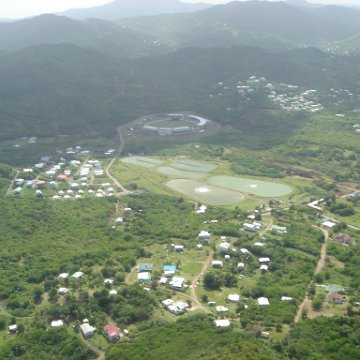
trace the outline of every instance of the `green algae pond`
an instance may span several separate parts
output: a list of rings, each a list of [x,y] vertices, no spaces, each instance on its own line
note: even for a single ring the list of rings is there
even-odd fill
[[[233,205],[238,203],[245,199],[244,195],[240,192],[222,188],[217,186],[209,185],[205,183],[199,182],[193,180],[183,179],[175,179],[167,182],[166,185],[170,188],[192,199],[205,204],[217,206],[220,205]]]
[[[210,177],[207,181],[209,184],[232,190],[264,197],[276,197],[288,195],[292,192],[292,188],[289,186],[284,184],[251,179],[238,177],[219,175],[221,176],[216,176]]]

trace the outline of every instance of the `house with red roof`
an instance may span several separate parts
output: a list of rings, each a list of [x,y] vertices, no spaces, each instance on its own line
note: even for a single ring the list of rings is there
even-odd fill
[[[109,340],[114,341],[118,340],[120,337],[120,330],[116,325],[112,324],[107,324],[103,329],[104,333],[108,338]]]

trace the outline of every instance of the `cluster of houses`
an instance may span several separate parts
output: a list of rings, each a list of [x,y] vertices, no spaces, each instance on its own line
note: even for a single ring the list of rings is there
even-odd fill
[[[244,103],[250,101],[252,94],[256,91],[260,91],[265,92],[270,100],[277,104],[282,109],[286,111],[296,111],[319,112],[325,108],[316,100],[317,91],[313,89],[301,91],[297,85],[285,84],[286,83],[275,84],[271,83],[264,77],[259,77],[254,75],[249,77],[246,81],[238,81],[234,87]],[[225,85],[223,82],[219,82],[213,86],[213,89],[217,91],[217,96],[222,96],[233,89],[233,87]],[[212,98],[215,96],[213,92],[208,96]],[[230,111],[231,107],[226,110]]]
[[[67,161],[62,157],[59,162],[55,163],[50,161],[50,157],[44,156],[41,161],[35,164],[33,168],[29,168],[23,169],[22,173],[27,174],[33,174],[34,180],[26,180],[19,177],[14,179],[14,188],[13,193],[16,195],[21,195],[24,189],[36,189],[35,195],[38,197],[44,197],[43,190],[51,190],[53,200],[57,200],[80,199],[86,196],[101,198],[102,197],[114,195],[114,189],[109,182],[97,183],[95,185],[94,179],[104,177],[104,172],[102,164],[99,160],[89,160],[85,162],[78,160],[73,160]],[[65,153],[71,153],[78,154],[80,150],[69,150]],[[36,177],[35,171],[42,174]]]
[[[184,277],[176,276],[177,269],[177,265],[164,265],[162,271],[162,275],[159,281],[160,285],[166,285],[173,289],[180,291],[187,287],[187,281]],[[137,265],[137,279],[139,283],[144,284],[150,284],[152,280],[151,272],[153,271],[153,265],[146,263],[142,263]],[[182,245],[178,245],[181,247],[180,250],[183,251],[184,249]]]
[[[271,90],[269,96],[267,97],[280,106],[280,108],[286,111],[297,111],[318,112],[324,109],[323,105],[317,102],[312,98],[316,95],[317,91],[313,89],[310,90],[307,90],[299,94],[293,95],[289,95],[286,90],[280,91]],[[293,92],[294,89],[297,89],[297,86],[283,84],[285,86]],[[271,86],[268,88],[271,89]]]
[[[189,305],[188,303],[181,300],[175,301],[171,299],[167,299],[163,301],[162,302],[163,307],[169,311],[171,313],[175,315],[179,315],[185,313],[189,307]]]

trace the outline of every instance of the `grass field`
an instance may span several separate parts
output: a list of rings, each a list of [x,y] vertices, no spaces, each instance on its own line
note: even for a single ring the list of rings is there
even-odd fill
[[[158,120],[148,123],[147,124],[147,125],[156,127],[161,128],[159,127],[167,128],[171,128],[182,127],[186,126],[192,128],[196,128],[196,125],[186,121],[182,120],[169,120],[166,119],[162,120]]]

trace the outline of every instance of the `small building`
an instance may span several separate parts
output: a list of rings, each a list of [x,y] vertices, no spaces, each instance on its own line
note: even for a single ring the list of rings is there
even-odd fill
[[[210,239],[210,233],[207,231],[200,231],[199,235],[198,233],[198,238],[203,240],[207,240]]]
[[[335,227],[337,225],[334,222],[327,220],[323,222],[322,225],[324,227],[328,229],[331,229]]]
[[[266,339],[269,338],[270,335],[269,332],[263,331],[261,333],[261,337],[266,338]]]
[[[109,295],[113,296],[117,295],[118,291],[117,293],[117,290],[113,289],[109,291]]]
[[[339,234],[335,236],[334,235],[334,240],[344,245],[349,245],[351,243],[351,239],[352,239],[350,235],[346,234]]]
[[[77,279],[81,278],[84,274],[83,272],[79,271],[77,272],[75,272],[71,277],[75,279]]]
[[[140,263],[138,266],[138,272],[151,272],[153,269],[153,264],[147,263]]]
[[[231,302],[236,303],[240,301],[240,295],[238,294],[229,294],[228,297],[228,301]]]
[[[64,295],[69,292],[68,288],[64,287],[62,287],[58,289],[57,293],[60,295]]]
[[[257,299],[259,307],[260,306],[269,306],[270,304],[268,299],[264,297],[261,297]]]
[[[69,274],[70,273],[61,273],[58,277],[62,279],[64,279],[68,278]]]
[[[225,328],[230,327],[230,320],[226,319],[222,319],[224,320],[214,320],[215,326],[217,327],[221,327]]]
[[[268,265],[262,264],[260,267],[260,271],[264,272],[268,272],[269,268]]]
[[[290,301],[294,299],[291,297],[286,296],[282,296],[281,299],[281,301]]]
[[[243,229],[248,231],[255,232],[259,229],[258,228],[255,224],[245,223],[243,225]]]
[[[159,281],[160,284],[162,285],[166,285],[166,284],[168,280],[166,277],[161,277]]]
[[[286,234],[287,232],[287,228],[285,227],[280,226],[276,225],[272,225],[272,226],[271,230],[277,234]]]
[[[115,220],[115,225],[119,226],[123,224],[123,218],[121,217],[117,217]]]
[[[219,251],[224,252],[228,252],[231,246],[231,244],[227,242],[223,242],[221,243],[220,243],[219,247]]]
[[[237,269],[239,270],[243,270],[245,266],[246,265],[242,262],[239,262],[237,265]]]
[[[225,260],[229,261],[231,257],[229,256],[231,255],[226,254],[224,257]]]
[[[139,272],[137,276],[138,282],[141,283],[147,283],[151,282],[151,273],[149,272]]]
[[[246,255],[250,254],[250,251],[249,250],[245,248],[241,248],[240,251],[242,254]]]
[[[13,334],[17,332],[18,330],[18,328],[16,324],[12,324],[14,325],[9,325],[8,328],[9,333],[12,333]]]
[[[184,279],[186,278],[178,277],[173,277],[169,283],[169,286],[178,290],[181,290],[183,287],[186,280]]]
[[[223,266],[223,262],[219,260],[213,260],[211,264],[213,266],[211,267],[218,268],[222,268]]]
[[[330,303],[343,304],[345,301],[345,296],[333,291],[328,293],[327,299],[328,303]]]
[[[105,285],[112,285],[114,281],[113,279],[105,279],[104,282]]]
[[[203,245],[201,244],[197,244],[197,248],[198,250],[202,250],[203,249]]]
[[[174,301],[171,299],[165,299],[167,300],[163,300],[162,303],[163,307],[168,308],[169,306],[174,304]]]
[[[261,257],[263,258],[259,258],[258,261],[261,263],[266,263],[270,262],[270,258],[268,257]]]
[[[116,325],[112,324],[107,324],[103,329],[104,333],[110,341],[114,341],[119,340],[120,336],[120,330]]]
[[[95,333],[96,329],[96,328],[92,326],[87,322],[80,325],[80,329],[84,337],[87,338],[91,336]]]
[[[181,253],[185,252],[184,251],[184,245],[175,245],[174,248],[175,251]]]
[[[177,268],[175,265],[164,265],[163,268],[164,275],[165,277],[169,277],[173,276],[176,272]]]
[[[63,320],[55,320],[51,322],[51,327],[54,328],[60,328],[64,325]]]
[[[229,309],[226,307],[222,306],[218,305],[220,306],[216,306],[216,309],[217,313],[223,313],[228,312]]]
[[[179,300],[172,304],[167,307],[168,311],[173,314],[175,315],[179,315],[183,313],[189,308],[189,304],[183,301]]]

